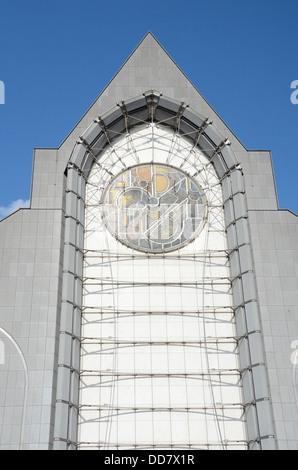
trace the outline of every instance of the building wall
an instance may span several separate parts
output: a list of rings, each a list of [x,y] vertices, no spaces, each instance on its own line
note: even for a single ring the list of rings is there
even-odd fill
[[[298,422],[297,399],[297,387],[295,383],[295,362],[293,365],[298,336],[298,321],[297,317],[298,295],[297,243],[298,237],[298,220],[297,215],[288,210],[279,209],[274,173],[270,151],[248,151],[241,160],[244,174],[249,226],[260,314],[260,323],[263,335],[265,357],[269,380],[277,444],[280,450],[298,449],[297,438]]]
[[[59,328],[61,301],[61,259],[64,221],[62,211],[54,210],[33,210],[27,209],[18,211],[0,222],[1,261],[0,292],[0,339],[4,346],[5,358],[0,363],[1,390],[0,421],[0,449],[48,449],[53,444],[53,420],[55,403],[57,370],[57,335]]]
[[[295,382],[294,358],[293,354],[297,348],[298,330],[297,308],[298,302],[298,216],[288,211],[269,211],[261,210],[257,211],[249,211],[249,216],[257,287],[268,371],[278,445],[281,450],[298,449],[298,417],[297,386]]]

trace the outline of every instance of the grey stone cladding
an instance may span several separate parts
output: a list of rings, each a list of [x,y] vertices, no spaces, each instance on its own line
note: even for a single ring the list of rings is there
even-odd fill
[[[295,364],[298,338],[298,216],[287,210],[279,210],[270,151],[248,151],[178,67],[152,34],[148,33],[75,127],[57,149],[35,149],[34,154],[30,209],[20,209],[0,222],[0,450],[29,450],[76,449],[77,420],[81,286],[85,181],[90,160],[92,141],[105,127],[111,131],[126,116],[119,104],[124,103],[131,114],[149,109],[156,96],[160,113],[168,112],[178,116],[181,103],[186,103],[183,123],[200,130],[208,118],[206,136],[215,144],[214,163],[217,173],[221,175],[232,276],[233,295],[239,345],[239,354],[247,427],[248,448],[259,450],[298,450],[298,409]],[[99,126],[98,117],[106,126]]]

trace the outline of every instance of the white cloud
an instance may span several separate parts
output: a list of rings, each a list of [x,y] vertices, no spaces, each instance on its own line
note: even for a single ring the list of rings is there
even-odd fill
[[[7,206],[0,206],[0,219],[2,219],[6,217],[16,211],[21,208],[28,208],[30,205],[30,200],[27,200],[19,199],[17,200],[12,202]]]

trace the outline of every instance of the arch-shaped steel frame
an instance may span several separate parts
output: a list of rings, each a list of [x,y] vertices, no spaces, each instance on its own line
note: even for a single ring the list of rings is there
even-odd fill
[[[238,165],[236,159],[230,148],[230,142],[215,131],[210,120],[194,112],[184,103],[175,102],[154,91],[150,91],[143,94],[143,96],[126,102],[121,102],[112,110],[105,115],[97,118],[93,122],[78,140],[70,158],[69,165],[79,169],[87,179],[90,170],[95,160],[100,161],[100,154],[114,139],[125,133],[129,133],[130,129],[145,123],[155,122],[172,128],[185,138],[189,140],[207,156],[213,164],[220,179]]]
[[[55,411],[54,449],[76,449],[80,344],[80,332],[82,301],[82,286],[85,187],[88,176],[94,162],[100,165],[100,155],[114,139],[145,123],[154,122],[164,126],[168,126],[188,139],[204,153],[214,167],[222,185],[229,255],[231,268],[234,304],[245,412],[246,412],[248,447],[256,450],[275,449],[275,439],[265,360],[250,241],[249,225],[243,174],[229,141],[216,130],[209,119],[200,115],[183,102],[177,102],[151,90],[136,98],[120,102],[111,110],[94,120],[77,142],[70,157],[66,170],[65,229],[62,301],[59,346],[57,391]]]

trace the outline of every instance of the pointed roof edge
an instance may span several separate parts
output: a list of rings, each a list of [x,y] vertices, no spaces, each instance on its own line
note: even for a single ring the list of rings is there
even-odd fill
[[[170,55],[149,29],[148,31],[138,44],[129,55],[122,65],[105,86],[97,97],[88,108],[86,111],[73,127],[57,148],[60,149],[78,125],[84,118],[97,101],[105,91],[110,85],[115,78],[125,66],[126,64],[136,51],[141,45],[147,37],[147,36],[151,36],[165,53],[177,68],[184,76],[191,85],[215,114],[219,119],[227,128],[235,138],[242,146],[246,151],[249,151],[241,141],[221,117],[210,104],[207,100],[187,76]],[[255,149],[250,151],[256,151]]]

